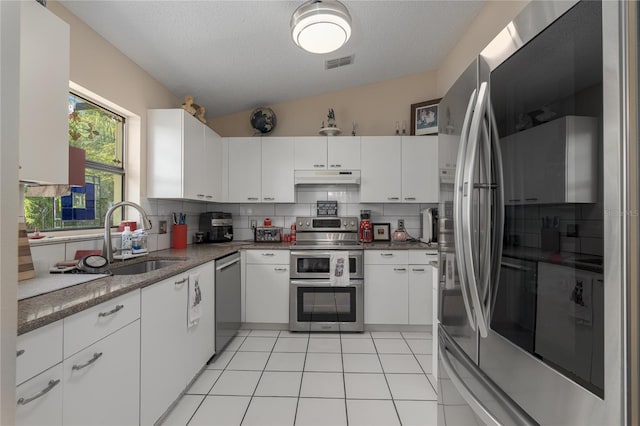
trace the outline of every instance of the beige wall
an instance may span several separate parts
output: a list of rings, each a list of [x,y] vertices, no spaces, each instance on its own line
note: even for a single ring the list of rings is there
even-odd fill
[[[396,121],[401,125],[405,121],[408,135],[410,124],[410,104],[430,100],[437,97],[436,84],[436,73],[426,72],[395,79],[356,87],[344,90],[272,105],[270,106],[276,114],[278,120],[276,128],[271,135],[276,136],[306,136],[317,135],[322,122],[327,120],[328,108],[334,108],[337,126],[342,130],[343,134],[351,134],[352,122],[356,121],[358,125],[357,133],[361,135],[391,135],[395,131]],[[208,120],[209,125],[223,136],[251,136],[254,132],[249,123],[250,110]]]
[[[121,108],[129,117],[129,130],[127,144],[127,190],[126,199],[139,202],[141,197],[146,193],[146,110],[153,108],[168,108],[179,107],[181,103],[171,92],[92,29],[56,1],[48,0],[47,7],[70,25],[71,35],[71,47],[70,80],[76,85]]]

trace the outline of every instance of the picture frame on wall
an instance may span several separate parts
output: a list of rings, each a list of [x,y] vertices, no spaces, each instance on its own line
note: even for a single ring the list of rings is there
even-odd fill
[[[372,226],[373,241],[390,241],[390,223],[373,223]]]
[[[441,98],[431,100],[414,104],[411,105],[411,124],[410,135],[423,135],[436,134],[438,131],[438,105],[441,99]]]

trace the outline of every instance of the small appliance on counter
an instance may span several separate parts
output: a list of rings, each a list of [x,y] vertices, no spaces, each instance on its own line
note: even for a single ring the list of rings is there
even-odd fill
[[[199,231],[204,234],[203,238],[196,238],[195,243],[214,243],[229,242],[233,240],[233,227],[232,214],[223,212],[206,212],[200,214],[199,225]]]
[[[283,233],[281,227],[261,226],[263,227],[256,227],[254,231],[254,242],[281,242]]]
[[[373,238],[372,226],[371,219],[371,210],[361,210],[360,217],[359,237],[361,242],[372,242]]]
[[[438,208],[428,208],[424,210],[423,209],[421,218],[422,226],[422,237],[419,239],[423,242],[426,243],[438,242]]]

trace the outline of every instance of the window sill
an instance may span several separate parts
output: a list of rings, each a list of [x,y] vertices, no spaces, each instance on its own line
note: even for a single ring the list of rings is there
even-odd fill
[[[37,246],[63,243],[70,242],[95,240],[104,238],[104,233],[93,229],[92,230],[60,231],[54,231],[50,233],[43,232],[44,238],[36,239],[29,239],[30,246]],[[112,229],[112,236],[117,236],[121,233],[116,229],[114,232]]]

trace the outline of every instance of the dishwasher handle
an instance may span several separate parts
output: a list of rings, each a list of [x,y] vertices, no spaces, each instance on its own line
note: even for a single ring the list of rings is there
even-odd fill
[[[216,271],[221,271],[237,263],[241,260],[239,256],[231,260],[222,264],[216,266]]]

